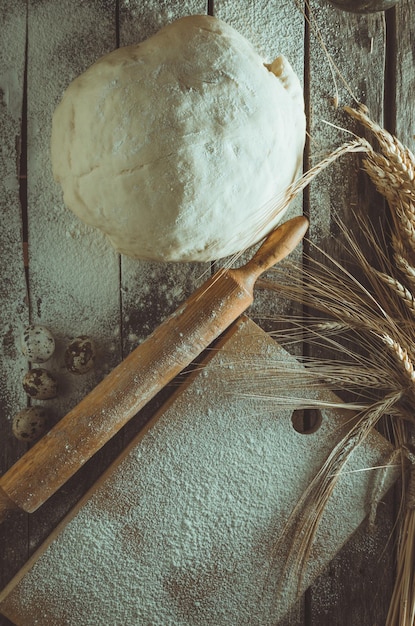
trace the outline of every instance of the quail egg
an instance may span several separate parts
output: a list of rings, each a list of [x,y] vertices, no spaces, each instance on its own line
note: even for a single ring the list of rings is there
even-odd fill
[[[51,373],[47,370],[43,368],[35,368],[29,370],[24,377],[23,382],[23,387],[26,393],[32,398],[45,400],[46,399],[50,399],[56,397],[57,393],[57,382]]]
[[[64,357],[66,366],[69,372],[76,374],[84,374],[91,370],[94,365],[96,356],[96,352],[94,343],[91,338],[85,335],[83,335],[74,339],[67,347]]]
[[[29,407],[22,410],[15,415],[12,422],[12,429],[13,433],[17,439],[28,442],[31,442],[35,440],[43,434],[46,428],[47,418],[47,413],[43,407]]]
[[[48,360],[54,352],[55,348],[55,341],[53,335],[45,326],[39,325],[29,325],[24,331],[22,335],[21,342],[22,351],[29,361],[36,363],[42,363]]]

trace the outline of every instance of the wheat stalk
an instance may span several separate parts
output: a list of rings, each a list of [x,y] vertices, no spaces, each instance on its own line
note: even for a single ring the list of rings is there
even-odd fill
[[[299,177],[281,193],[273,197],[267,202],[261,206],[257,213],[259,217],[256,220],[254,215],[250,225],[250,230],[249,234],[244,241],[238,241],[240,251],[231,256],[227,261],[225,267],[232,267],[246,250],[252,246],[252,242],[257,240],[259,234],[265,230],[269,225],[275,223],[276,219],[292,202],[319,174],[342,156],[351,153],[366,153],[372,149],[369,143],[366,139],[358,137],[351,141],[346,142],[320,160],[319,162]],[[230,243],[235,239],[229,239]]]
[[[286,564],[286,572],[289,576],[289,580],[298,580],[298,585],[296,589],[297,593],[301,588],[307,564],[309,560],[317,533],[328,502],[349,459],[351,454],[366,438],[384,414],[392,410],[401,398],[401,393],[390,394],[361,414],[358,419],[345,436],[335,447],[296,505],[287,523],[285,530],[280,539],[275,545],[273,553],[274,559],[282,548],[288,533],[293,538]],[[286,589],[280,588],[280,593],[287,593]]]
[[[415,286],[415,270],[413,262],[415,255],[415,158],[408,148],[404,147],[401,142],[371,120],[364,109],[360,107],[357,112],[348,108],[349,113],[363,124],[376,137],[382,154],[370,152],[364,162],[365,169],[380,193],[384,195],[389,205],[396,231],[391,238],[396,266],[411,289]],[[386,626],[414,626],[415,622],[415,452],[407,446],[408,440],[415,444],[414,426],[399,420],[395,425],[397,445],[407,449],[407,456],[411,464],[406,495],[406,505],[400,531],[400,538],[397,559],[397,574],[387,619]],[[408,353],[415,340],[413,324],[408,326],[411,330],[407,347],[403,347],[395,336],[384,333],[382,339],[395,356],[412,390],[415,384],[414,362]],[[384,282],[388,284],[404,303],[406,311],[412,316],[414,312],[414,299],[410,289],[394,276],[378,273],[378,277]],[[412,392],[409,414],[413,416],[414,396]],[[405,408],[406,418],[409,412]]]
[[[415,329],[414,321],[415,301],[413,293],[415,286],[415,157],[401,142],[370,119],[365,109],[359,106],[358,110],[345,109],[372,134],[377,148],[365,145],[363,167],[378,190],[388,202],[394,229],[392,240],[394,263],[389,258],[385,243],[377,239],[371,225],[362,217],[358,223],[368,246],[372,248],[378,267],[373,267],[351,234],[340,224],[350,260],[356,262],[363,277],[363,282],[342,264],[315,246],[320,260],[310,257],[302,273],[297,268],[276,266],[273,281],[262,281],[262,286],[274,289],[302,304],[309,313],[310,324],[297,322],[288,332],[280,331],[273,333],[278,340],[292,343],[303,341],[320,351],[323,346],[334,355],[332,360],[304,359],[305,378],[311,388],[320,385],[349,393],[354,392],[362,405],[359,417],[346,436],[334,449],[294,509],[287,530],[294,537],[286,568],[297,581],[302,580],[324,510],[336,484],[340,473],[351,453],[385,415],[390,419],[393,429],[402,434],[397,439],[397,457],[404,448],[415,423]],[[402,514],[396,580],[388,618],[387,626],[415,626],[415,471],[412,457],[411,480],[406,491],[406,507]],[[288,372],[282,378],[290,392],[295,392],[295,381],[290,381]],[[276,545],[276,552],[287,538],[284,533]],[[264,376],[281,375],[265,369]],[[379,498],[380,486],[374,494],[375,501]],[[274,400],[284,402],[286,398]]]
[[[397,554],[397,566],[396,581],[385,626],[412,626],[415,622],[415,570],[414,566],[415,560],[415,454],[414,450],[415,436],[413,428],[408,430],[408,426],[399,421],[395,426],[395,437],[397,444],[406,457],[410,464],[409,470],[407,474],[407,481],[403,481],[405,492],[404,509]],[[413,446],[408,447],[408,440]]]

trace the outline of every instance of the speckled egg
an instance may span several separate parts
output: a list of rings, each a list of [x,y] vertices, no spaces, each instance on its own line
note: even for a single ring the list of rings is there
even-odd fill
[[[58,388],[57,382],[53,376],[48,370],[41,368],[35,368],[28,371],[24,377],[23,382],[23,387],[26,393],[32,398],[45,400],[46,399],[50,399],[56,397]]]
[[[69,372],[76,374],[84,374],[93,368],[95,362],[96,354],[95,345],[91,338],[85,335],[83,335],[74,339],[68,346],[65,352],[65,364]]]
[[[29,325],[24,331],[22,335],[21,342],[22,351],[29,361],[36,363],[42,363],[48,360],[53,355],[55,348],[55,341],[53,335],[45,326],[39,325]]]
[[[34,441],[44,433],[46,429],[47,417],[47,413],[43,407],[29,407],[22,410],[14,416],[12,423],[12,429],[13,433],[17,439],[28,442]]]

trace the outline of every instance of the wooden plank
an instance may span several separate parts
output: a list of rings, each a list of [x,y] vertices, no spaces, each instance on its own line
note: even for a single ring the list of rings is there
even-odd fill
[[[396,118],[394,131],[400,140],[408,146],[411,151],[415,154],[415,109],[413,105],[415,94],[415,62],[414,58],[415,44],[415,4],[410,0],[400,0],[395,9],[395,31],[393,35],[395,39],[395,48],[394,69],[397,74],[391,78],[396,80],[395,87],[395,100],[394,105]]]
[[[121,262],[123,355],[125,356],[144,339],[197,288],[210,273],[210,264],[172,263],[161,263],[132,259],[122,255]],[[205,14],[207,10],[207,0],[185,0],[179,3],[168,3],[155,0],[120,0],[120,45],[124,46],[138,43],[150,37],[164,26],[181,17],[192,14]],[[169,386],[147,405],[139,414],[124,430],[126,440],[130,439],[141,427],[172,391],[173,387]]]
[[[120,0],[120,14],[119,18],[120,26],[120,46],[137,44],[153,35],[159,30],[171,22],[187,15],[198,14],[207,14],[208,4],[207,0],[183,0],[179,3],[171,2],[167,2],[163,0]]]
[[[351,137],[345,132],[334,128],[327,123],[337,124],[341,128],[354,130],[357,126],[341,112],[345,105],[353,106],[356,99],[366,105],[374,119],[382,123],[383,111],[385,48],[384,22],[381,14],[359,15],[344,12],[327,4],[312,3],[311,15],[313,19],[310,35],[309,101],[310,147],[310,165],[314,165],[323,157]],[[373,186],[360,170],[360,156],[345,156],[317,178],[315,185],[311,185],[310,198],[311,234],[314,242],[333,247],[334,243],[329,240],[336,231],[332,218],[335,211],[343,219],[347,227],[354,228],[354,219],[351,211],[359,208],[363,211],[370,210],[374,197]],[[327,52],[321,48],[324,43]],[[341,72],[339,77],[336,67]]]
[[[304,18],[292,2],[281,2],[277,0],[255,0],[255,2],[245,3],[242,10],[241,5],[230,0],[215,0],[213,7],[214,15],[228,23],[249,40],[266,62],[271,62],[280,54],[285,55],[302,83],[304,71]],[[281,315],[289,315],[298,314],[298,307],[292,303],[272,292],[257,289],[254,302],[248,313],[266,330],[273,330],[276,326],[275,318]],[[297,604],[280,623],[282,625],[299,626],[304,623],[304,598],[301,598]],[[302,213],[302,194],[290,206],[283,220]],[[301,263],[302,245],[290,256],[291,260]],[[247,255],[253,253],[248,250]],[[272,279],[272,270],[269,275]]]
[[[86,394],[120,358],[119,258],[101,234],[84,225],[64,207],[61,190],[52,178],[49,147],[53,112],[69,82],[82,72],[101,55],[116,47],[116,2],[112,0],[95,0],[76,4],[71,11],[66,1],[42,2],[29,1],[28,78],[28,191],[29,199],[28,222],[31,323],[40,323],[50,328],[56,337],[57,347],[54,357],[46,364],[57,377],[60,391],[56,400],[45,401],[51,414],[51,423],[56,422]],[[38,512],[31,516],[30,546],[34,549],[118,451],[117,445],[114,450],[106,449],[105,458],[97,457]],[[64,364],[64,351],[70,339],[83,334],[91,336],[97,345],[98,355],[96,367],[86,375],[77,376],[68,372]]]
[[[346,134],[327,125],[325,120],[345,128],[355,128],[342,114],[341,109],[345,104],[353,105],[353,99],[340,78],[336,78],[337,88],[331,76],[330,64],[318,38],[322,39],[327,50],[355,97],[367,105],[373,118],[382,123],[383,115],[384,66],[385,62],[383,14],[357,15],[340,11],[325,3],[311,2],[312,16],[316,19],[311,28],[308,76],[309,88],[310,164],[314,164],[349,138]],[[379,526],[372,536],[364,526],[330,565],[327,571],[311,589],[307,600],[310,625],[322,626],[336,624],[359,624],[363,626],[384,623],[393,581],[390,551],[384,552],[393,522],[393,506],[390,498],[387,506],[382,506]],[[321,175],[310,187],[309,208],[311,222],[310,235],[312,242],[323,247],[326,251],[341,259],[339,234],[333,220],[334,211],[359,240],[359,234],[355,226],[352,210],[375,214],[379,206],[371,184],[360,170],[359,157],[347,156]],[[335,109],[335,99],[339,108]]]
[[[19,173],[24,174],[24,158],[21,153],[26,33],[26,2],[9,0],[3,3],[0,13],[0,29],[2,33],[0,52],[0,123],[2,139],[0,149],[0,264],[1,270],[0,293],[0,326],[2,338],[0,345],[0,474],[4,473],[25,450],[25,444],[16,440],[12,433],[11,422],[14,414],[26,406],[26,398],[21,382],[27,367],[27,363],[19,348],[20,336],[29,319],[23,253],[22,208],[20,201],[20,192],[24,203],[25,197],[25,184],[19,182]],[[28,557],[27,526],[26,515],[22,514],[12,520],[8,520],[0,526],[0,589],[4,586],[23,564]],[[0,616],[0,625],[7,626],[10,622]]]

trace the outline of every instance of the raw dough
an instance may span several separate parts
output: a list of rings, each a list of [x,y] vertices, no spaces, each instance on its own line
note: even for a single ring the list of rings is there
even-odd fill
[[[305,139],[305,122],[303,96],[299,81],[284,56],[267,65],[247,40],[225,23],[212,16],[187,16],[169,25],[141,44],[118,49],[100,59],[69,86],[54,114],[51,143],[53,172],[63,189],[65,203],[80,219],[104,231],[118,251],[133,257],[165,261],[206,261],[230,255],[260,240],[283,216],[269,217],[269,200],[284,197],[284,193],[299,171]]]

